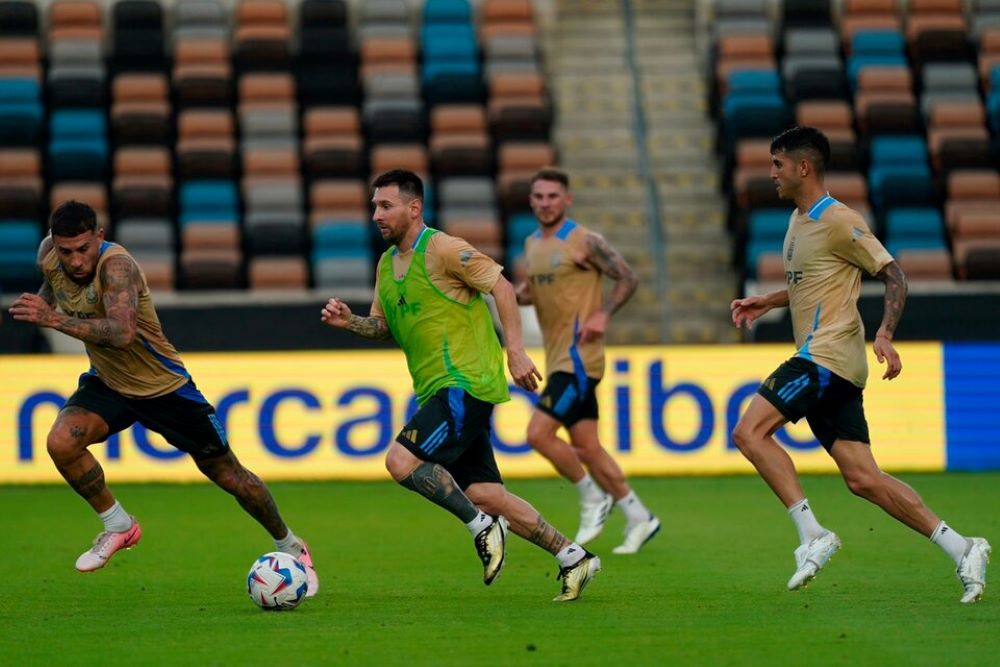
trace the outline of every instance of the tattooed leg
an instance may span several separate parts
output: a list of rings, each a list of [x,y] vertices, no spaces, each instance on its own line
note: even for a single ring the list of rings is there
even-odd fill
[[[99,513],[108,510],[114,503],[114,498],[106,484],[102,467],[96,459],[88,450],[89,445],[106,438],[108,431],[106,423],[96,414],[75,406],[69,406],[60,412],[47,437],[47,451],[57,469],[71,487]]]
[[[510,530],[519,536],[537,545],[554,555],[572,542],[552,526],[527,502],[506,490],[501,484],[491,483],[477,483],[469,486],[467,493],[472,500],[487,513],[504,516],[509,522]]]
[[[288,529],[281,517],[272,495],[262,480],[240,463],[231,450],[222,455],[207,459],[196,460],[196,464],[203,474],[228,493],[234,496],[241,507],[266,529],[273,539],[281,539],[288,535]]]
[[[458,487],[452,475],[439,464],[423,462],[414,469],[410,474],[399,482],[402,486],[420,494],[457,517],[464,523],[469,523],[478,516],[479,510]]]

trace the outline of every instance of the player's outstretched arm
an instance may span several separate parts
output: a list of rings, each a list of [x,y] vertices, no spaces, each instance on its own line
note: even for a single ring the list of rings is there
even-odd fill
[[[892,342],[896,328],[900,320],[904,308],[908,290],[906,279],[902,270],[894,260],[884,267],[876,276],[880,280],[885,284],[885,291],[883,315],[881,324],[875,335],[873,348],[879,363],[886,363],[887,367],[882,379],[892,380],[899,375],[902,369],[900,357],[893,347]]]
[[[507,348],[508,366],[515,383],[519,386],[530,391],[535,391],[542,376],[535,365],[528,356],[524,348],[520,316],[517,306],[517,300],[513,286],[506,278],[500,275],[491,292],[495,300],[498,315],[502,325]]]
[[[330,298],[321,311],[321,322],[333,327],[346,329],[360,336],[375,340],[389,340],[393,337],[384,318],[376,317],[361,317],[353,314],[347,304],[337,298]]]
[[[789,303],[789,299],[787,289],[763,295],[758,295],[732,300],[731,305],[732,321],[737,328],[745,327],[749,329],[753,322],[774,308],[787,307]]]
[[[132,259],[122,254],[109,259],[101,265],[100,278],[104,287],[103,300],[106,317],[99,319],[82,319],[61,314],[54,309],[44,286],[38,294],[22,294],[9,310],[14,319],[54,329],[90,344],[120,348],[128,347],[134,339],[136,331],[138,292],[140,281],[138,268]]]

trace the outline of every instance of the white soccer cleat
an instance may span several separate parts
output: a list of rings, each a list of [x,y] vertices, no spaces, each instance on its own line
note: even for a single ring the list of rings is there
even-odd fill
[[[986,539],[979,537],[969,538],[969,545],[955,573],[964,587],[964,594],[960,600],[964,604],[974,603],[981,599],[986,584],[986,571],[992,547]]]
[[[787,585],[789,590],[796,590],[803,587],[816,576],[829,560],[841,548],[841,542],[838,536],[830,530],[826,533],[795,549],[794,553],[797,569],[789,580]]]
[[[596,538],[601,533],[613,507],[614,501],[610,495],[605,494],[599,501],[592,502],[587,501],[581,502],[581,512],[579,529],[574,541],[582,546]]]
[[[650,515],[649,519],[631,525],[626,528],[625,537],[623,543],[612,550],[613,554],[634,554],[638,552],[642,546],[656,535],[659,531],[661,527],[660,521],[654,516]]]

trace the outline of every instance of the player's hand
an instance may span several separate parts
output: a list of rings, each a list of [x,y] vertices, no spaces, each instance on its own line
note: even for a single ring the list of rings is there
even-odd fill
[[[533,302],[533,296],[531,290],[530,285],[526,280],[517,284],[515,288],[515,295],[518,305],[531,305]]]
[[[508,349],[508,367],[515,384],[527,390],[534,392],[539,387],[539,381],[543,378],[535,365],[523,349],[517,350]]]
[[[595,341],[603,337],[606,331],[609,319],[608,314],[602,310],[598,310],[590,315],[579,332],[578,337],[580,342],[587,343]]]
[[[754,321],[773,308],[765,302],[763,296],[756,295],[731,301],[731,314],[734,325],[738,328],[745,327],[749,329]]]
[[[321,311],[321,322],[330,326],[342,328],[346,327],[350,321],[352,313],[347,304],[337,298],[330,298]]]
[[[24,293],[17,298],[9,309],[9,313],[15,320],[37,324],[43,326],[55,312],[49,303],[38,294]]]
[[[881,336],[877,334],[874,341],[873,348],[877,359],[879,363],[888,363],[882,379],[887,380],[891,380],[897,377],[901,373],[902,367],[901,360],[890,339],[885,336]]]

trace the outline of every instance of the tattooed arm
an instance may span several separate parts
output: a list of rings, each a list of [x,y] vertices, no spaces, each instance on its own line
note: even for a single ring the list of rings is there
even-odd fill
[[[392,336],[384,319],[373,317],[362,317],[352,314],[346,328],[350,331],[358,335],[375,340],[391,340]]]
[[[54,308],[56,304],[55,296],[51,285],[47,279],[44,279],[42,285],[39,289],[37,295],[45,301],[49,306]]]
[[[51,285],[45,276],[42,268],[45,257],[52,251],[54,244],[50,234],[41,240],[37,253],[37,266],[39,271],[43,273],[43,283],[38,292],[38,296],[51,306],[55,307],[56,303],[55,296]]]
[[[361,317],[353,314],[347,304],[337,298],[330,298],[321,312],[321,322],[330,326],[346,329],[360,336],[375,340],[391,340],[392,336],[385,319],[377,316]]]
[[[37,267],[41,273],[44,259],[52,250],[54,246],[52,238],[49,234],[40,242],[37,254]],[[43,283],[37,294],[44,299],[50,306],[55,306],[56,302],[52,287],[47,278],[45,278],[43,272]]]
[[[614,284],[601,309],[591,314],[581,327],[579,337],[582,342],[594,341],[604,336],[610,316],[625,304],[634,292],[638,284],[638,280],[633,270],[624,259],[600,234],[589,233],[586,239],[587,252],[586,259],[592,265],[603,275],[612,279]]]
[[[31,322],[43,327],[52,328],[90,344],[119,348],[127,347],[134,339],[136,331],[139,279],[138,269],[133,260],[120,254],[107,260],[101,265],[100,276],[103,287],[103,301],[106,317],[98,319],[87,319],[72,317],[57,312],[47,300],[43,290],[38,294],[22,294],[11,308],[11,313],[17,320]]]
[[[638,279],[633,270],[618,251],[613,248],[600,234],[590,233],[587,237],[587,260],[598,269],[601,273],[614,281],[614,285],[607,299],[604,304],[603,309],[608,315],[614,314],[631,297],[638,285]]]
[[[900,359],[892,344],[895,331],[901,317],[908,291],[905,275],[896,262],[890,262],[875,276],[885,284],[884,308],[882,322],[875,336],[873,348],[879,363],[887,363],[887,367],[882,379],[892,380],[900,374],[902,367]]]
[[[895,330],[901,318],[908,291],[907,282],[904,274],[896,262],[890,262],[875,276],[885,284],[884,310],[882,321],[876,336],[888,336],[890,340],[893,338]]]

